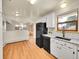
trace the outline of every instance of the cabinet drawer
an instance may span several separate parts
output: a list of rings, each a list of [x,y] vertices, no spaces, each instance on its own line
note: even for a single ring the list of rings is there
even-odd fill
[[[67,45],[64,45],[71,49],[74,49],[75,45],[68,43],[65,44]]]
[[[56,40],[58,41],[55,41],[57,45],[58,44],[62,46],[63,46],[67,43],[60,40]]]

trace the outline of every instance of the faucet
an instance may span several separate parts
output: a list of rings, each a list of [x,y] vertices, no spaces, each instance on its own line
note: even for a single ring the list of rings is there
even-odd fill
[[[62,30],[62,34],[65,39],[65,27],[63,25]]]

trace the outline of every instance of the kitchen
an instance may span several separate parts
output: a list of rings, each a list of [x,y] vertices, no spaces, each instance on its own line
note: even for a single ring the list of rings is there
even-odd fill
[[[1,37],[0,44],[0,52],[3,52],[1,53],[0,54],[0,59],[6,59],[10,58],[11,59],[13,56],[13,59],[34,59],[32,58],[41,59],[60,59],[79,59],[79,0],[62,0],[63,1],[59,0],[58,1],[54,0],[47,0],[41,1],[43,0],[37,0],[36,3],[30,0],[20,0],[14,1],[16,0],[0,0],[1,1],[0,8],[0,17],[1,21],[0,26],[1,30],[0,31],[1,31],[0,35],[1,33],[0,39]],[[14,53],[15,54],[10,54],[10,51],[11,51]],[[20,51],[22,49],[23,53],[22,55]],[[45,52],[44,54],[41,50],[43,49]],[[34,52],[34,50],[36,47],[37,49]],[[35,54],[38,52],[39,52],[39,54]],[[55,57],[54,58],[50,58],[51,55],[51,57]],[[31,41],[29,44],[28,41]],[[2,58],[3,53],[4,55]],[[33,41],[30,40],[32,39]],[[34,45],[33,43],[34,40]],[[27,48],[29,47],[30,49]],[[31,55],[32,57],[29,56]],[[38,55],[40,56],[35,56]],[[22,56],[21,58],[19,57]],[[3,25],[3,29],[2,27]],[[16,50],[15,48],[16,46]],[[9,50],[11,49],[13,50]],[[18,52],[19,50],[19,54]],[[33,51],[33,55],[32,53]],[[49,54],[50,56],[48,56]],[[20,45],[21,44],[23,45]],[[27,45],[29,46],[26,46]],[[10,48],[9,47],[10,45]],[[6,53],[7,52],[7,55]],[[43,57],[40,57],[41,56]]]
[[[44,41],[43,44],[48,46],[45,48],[46,47],[42,47],[49,53],[53,55],[59,59],[79,59],[79,54],[78,49],[79,51],[78,47],[79,49],[79,32],[78,34],[79,30],[79,18],[78,20],[79,16],[78,14],[79,10],[79,7],[77,5],[79,4],[76,3],[74,4],[73,5],[73,9],[71,6],[67,6],[63,8],[55,10],[54,12],[51,12],[45,15],[39,19],[36,23],[46,23],[47,26],[46,26],[48,29],[48,33],[46,34],[43,33],[43,36],[47,38],[43,38]],[[77,15],[77,22],[76,20],[77,26],[76,24],[75,29],[71,27],[75,27],[73,26],[72,26],[69,28],[70,25],[68,25],[67,24],[69,23],[69,22],[66,24],[63,24],[67,22],[63,22],[68,20],[64,20],[66,19],[71,20],[69,19],[74,20],[70,18],[76,18],[71,16],[74,16],[69,14],[72,14]],[[67,25],[68,29],[65,28],[65,29],[59,27],[64,26],[65,26]],[[48,42],[49,43],[44,43],[44,42]],[[76,10],[76,14],[74,14],[75,12]],[[69,18],[70,19],[67,18],[68,16]],[[73,23],[72,21],[71,23]],[[70,16],[72,17],[69,17]],[[61,23],[58,23],[59,22]],[[50,39],[47,39],[48,38]]]
[[[37,43],[42,44],[43,43],[43,47],[47,52],[55,56],[55,57],[59,59],[78,59],[79,58],[78,55],[79,53],[78,53],[78,47],[79,47],[79,39],[78,38],[79,38],[79,33],[75,31],[74,31],[72,29],[70,30],[70,29],[65,30],[65,29],[62,30],[60,31],[56,31],[55,28],[57,28],[58,25],[57,26],[55,26],[55,23],[52,23],[52,21],[51,20],[55,17],[52,17],[54,15],[55,16],[55,14],[49,14],[49,15],[47,15],[47,18],[45,18],[46,20],[43,22],[42,23],[45,23],[46,22],[46,20],[50,20],[50,23],[49,24],[47,24],[48,26],[47,27],[48,28],[48,33],[47,34],[43,33],[42,37],[43,36],[43,42],[40,43],[37,41]],[[51,17],[51,18],[48,18],[48,17]],[[53,22],[55,22],[55,20]],[[52,26],[51,24],[53,24]],[[37,44],[38,46],[40,46]],[[38,40],[38,39],[35,39]],[[50,16],[50,15],[52,15]],[[44,18],[43,19],[44,20]],[[51,26],[49,27],[49,26]],[[46,42],[48,42],[46,43]],[[46,17],[46,16],[45,16]],[[49,21],[48,21],[49,22]],[[37,24],[38,24],[38,23]],[[79,24],[78,24],[79,25]],[[45,30],[44,31],[45,31]]]

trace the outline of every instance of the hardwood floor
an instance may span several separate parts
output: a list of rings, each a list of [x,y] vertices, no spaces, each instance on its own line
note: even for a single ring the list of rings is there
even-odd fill
[[[31,39],[32,40],[20,42],[9,44],[8,44],[4,47],[4,51],[3,55],[4,57],[2,58],[7,59],[57,59],[51,55],[45,51],[45,50],[40,48],[36,46],[37,45],[33,43],[35,42]]]

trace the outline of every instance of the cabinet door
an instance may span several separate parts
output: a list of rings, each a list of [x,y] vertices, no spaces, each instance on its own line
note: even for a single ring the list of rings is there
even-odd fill
[[[47,15],[47,27],[55,27],[55,13],[50,13],[52,14]]]
[[[46,21],[46,17],[45,16],[41,18],[41,22],[45,23]]]
[[[77,48],[73,45],[69,43],[68,44],[66,43],[67,42],[59,41],[57,45],[57,49],[56,49],[58,53],[57,55],[58,59],[75,59],[76,57],[75,58],[76,51],[74,50]]]
[[[51,26],[54,27],[55,27],[56,23],[55,24],[56,20],[56,16],[55,13],[52,13],[51,18],[51,23],[52,21]]]
[[[57,43],[57,45],[56,50],[58,54],[57,53],[57,58],[60,59],[64,58],[63,57],[62,54],[63,56],[62,47],[61,45]]]
[[[47,15],[47,27],[52,27],[52,25],[51,22],[52,24],[51,15]]]
[[[59,59],[74,59],[74,56],[75,52],[73,48],[71,47],[63,46],[62,51],[63,52],[62,55],[64,57]]]
[[[54,39],[51,39],[50,43],[51,47],[50,45],[51,53],[51,54],[55,56],[56,58],[58,53],[56,49],[57,45]]]
[[[46,17],[45,15],[43,18],[42,16],[39,20],[38,18],[38,22],[37,20],[36,23],[42,22],[43,23],[47,22]]]
[[[56,40],[52,40],[51,45],[51,54],[52,54],[59,59],[76,59],[76,46],[72,44],[65,42]],[[79,55],[78,58],[79,59]],[[78,54],[79,54],[79,53],[78,52]]]
[[[57,42],[60,42],[56,40],[52,40],[51,49],[51,55],[52,53],[55,57],[60,58],[62,54],[62,46]]]

